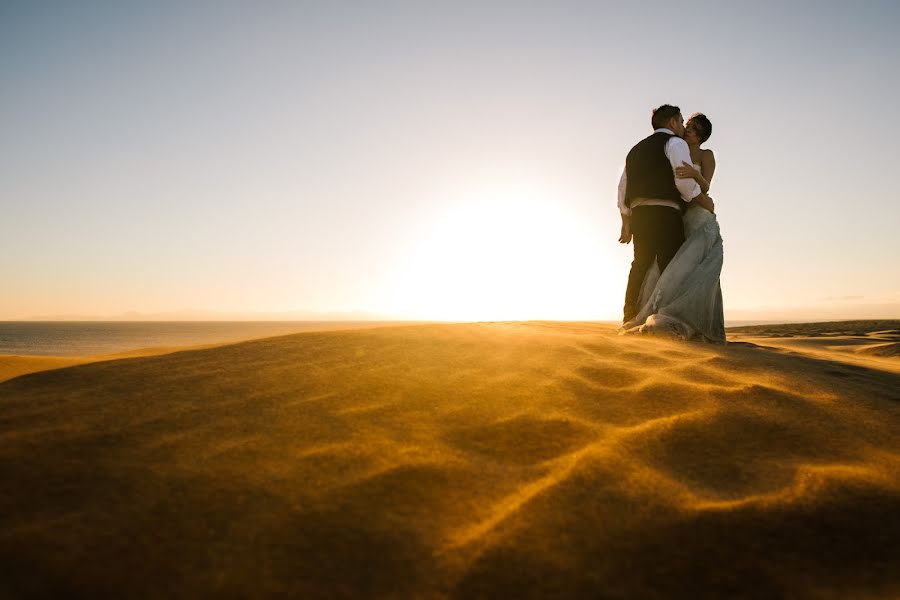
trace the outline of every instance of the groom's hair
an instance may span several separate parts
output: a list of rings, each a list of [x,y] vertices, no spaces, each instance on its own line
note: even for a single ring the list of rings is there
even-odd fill
[[[670,119],[682,113],[679,107],[666,104],[660,106],[652,111],[651,124],[654,129],[664,128]]]
[[[710,138],[712,131],[712,124],[706,115],[702,113],[693,113],[688,120],[696,123],[700,125],[702,132],[700,139],[701,144]]]

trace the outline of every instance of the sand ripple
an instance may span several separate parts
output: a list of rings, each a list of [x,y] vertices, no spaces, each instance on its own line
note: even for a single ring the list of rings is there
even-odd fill
[[[164,355],[85,364],[16,377],[0,385],[0,596],[108,596],[124,589],[137,596],[373,597],[870,598],[900,596],[900,401],[900,374],[865,365],[863,351],[845,364],[748,342],[720,348],[617,336],[612,327],[590,323],[533,322],[411,326],[300,334]]]

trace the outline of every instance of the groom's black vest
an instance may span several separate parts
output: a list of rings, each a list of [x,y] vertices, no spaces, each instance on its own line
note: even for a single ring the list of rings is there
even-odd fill
[[[654,132],[653,134],[636,144],[627,155],[626,162],[626,182],[625,203],[629,208],[633,199],[640,198],[672,200],[678,203],[682,210],[686,210],[687,206],[675,184],[675,178],[671,164],[665,152],[666,144],[673,135],[665,132]]]

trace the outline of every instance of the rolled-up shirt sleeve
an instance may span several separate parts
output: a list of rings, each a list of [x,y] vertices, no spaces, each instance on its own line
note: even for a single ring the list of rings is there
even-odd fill
[[[672,167],[674,176],[676,167],[682,166],[682,162],[689,164],[693,164],[690,156],[690,151],[686,142],[681,137],[671,137],[666,145],[666,153]],[[700,185],[693,179],[685,178],[679,178],[676,176],[675,180],[676,186],[681,196],[685,202],[689,202],[701,193]]]
[[[631,209],[625,204],[626,184],[627,186],[626,175],[626,170],[623,168],[618,187],[618,207],[621,214],[627,216],[631,214]]]

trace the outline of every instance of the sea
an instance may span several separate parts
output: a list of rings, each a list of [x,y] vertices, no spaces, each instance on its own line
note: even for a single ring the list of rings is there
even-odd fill
[[[233,342],[309,331],[347,329],[408,323],[395,321],[383,322],[369,321],[113,321],[0,321],[0,355],[91,356],[151,348],[189,346]]]

